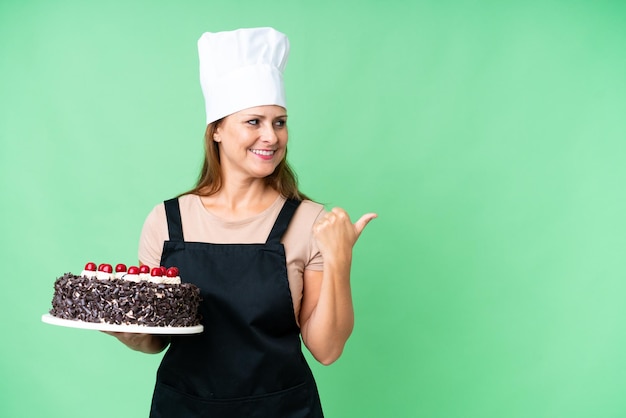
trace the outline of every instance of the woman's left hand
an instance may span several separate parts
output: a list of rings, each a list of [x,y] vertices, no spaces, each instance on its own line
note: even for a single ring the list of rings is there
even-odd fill
[[[349,216],[345,210],[340,208],[333,208],[331,211],[326,213],[315,225],[313,229],[314,234],[321,252],[325,260],[335,256],[350,255],[353,247],[367,224],[373,219],[377,217],[377,213],[368,213],[362,216],[356,223],[352,223]]]

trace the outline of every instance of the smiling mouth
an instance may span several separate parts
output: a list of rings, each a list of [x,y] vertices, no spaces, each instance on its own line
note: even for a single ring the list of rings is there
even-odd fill
[[[273,150],[256,150],[252,149],[251,152],[257,155],[266,156],[271,156],[276,152]]]

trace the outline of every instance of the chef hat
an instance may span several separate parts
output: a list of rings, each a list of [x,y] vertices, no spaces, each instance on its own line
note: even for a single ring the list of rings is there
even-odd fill
[[[283,72],[286,65],[289,51],[289,41],[285,35],[271,28],[250,28],[223,32],[205,33],[199,38],[198,45],[200,72],[200,80],[205,102],[207,124],[241,110],[262,105],[278,105],[286,108],[286,103],[283,82]]]

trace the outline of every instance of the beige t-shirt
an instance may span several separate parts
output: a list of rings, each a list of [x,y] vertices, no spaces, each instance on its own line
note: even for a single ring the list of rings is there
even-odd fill
[[[190,194],[179,197],[179,202],[185,241],[221,244],[241,244],[265,242],[286,199],[281,196],[268,208],[255,216],[239,221],[227,221],[212,214],[203,205],[199,196]],[[294,312],[297,320],[299,316],[303,289],[303,273],[305,269],[323,271],[323,260],[312,232],[313,223],[325,213],[323,205],[307,200],[303,200],[297,210],[288,228],[281,241],[285,248],[288,277],[294,308]],[[163,249],[163,244],[169,236],[164,204],[160,203],[150,213],[144,222],[139,245],[139,261],[151,267],[159,266]]]

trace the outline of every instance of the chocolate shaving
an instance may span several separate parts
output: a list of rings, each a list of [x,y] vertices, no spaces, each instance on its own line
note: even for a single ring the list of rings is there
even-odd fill
[[[171,284],[157,284],[145,281],[132,282],[119,279],[101,280],[77,276],[67,273],[55,280],[51,314],[57,318],[99,323],[103,322],[119,325],[141,325],[155,327],[171,326],[176,327],[186,327],[198,325],[201,319],[197,309],[201,301],[199,288],[191,283]]]

